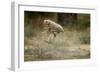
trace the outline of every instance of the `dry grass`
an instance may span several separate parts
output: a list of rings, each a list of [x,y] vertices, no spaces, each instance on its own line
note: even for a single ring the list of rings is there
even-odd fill
[[[53,43],[49,43],[49,44],[46,42],[45,41],[47,38],[47,36],[45,32],[37,32],[39,33],[35,35],[37,36],[30,38],[26,38],[25,41],[24,59],[26,61],[33,61],[48,60],[56,60],[71,59],[77,59],[90,58],[90,49],[89,45],[90,47],[89,42],[89,32],[83,31],[79,31],[81,32],[74,30],[74,31],[66,29],[65,28],[65,32],[64,33],[60,33],[56,38]]]

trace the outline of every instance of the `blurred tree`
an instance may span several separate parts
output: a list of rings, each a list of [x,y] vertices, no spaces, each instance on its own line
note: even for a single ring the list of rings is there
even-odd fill
[[[77,22],[77,14],[73,13],[59,13],[58,16],[58,21],[61,25],[65,26],[69,26],[72,27],[76,26]]]
[[[89,29],[90,27],[90,14],[78,14],[78,28],[82,30],[85,29]]]

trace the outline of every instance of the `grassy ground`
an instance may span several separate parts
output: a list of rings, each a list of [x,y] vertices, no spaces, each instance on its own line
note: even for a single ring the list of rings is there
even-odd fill
[[[45,41],[47,38],[47,36],[45,32],[38,32],[36,35],[36,36],[29,38],[25,38],[24,59],[26,61],[33,61],[48,60],[62,60],[66,59],[64,60],[69,59],[83,59],[90,58],[90,43],[89,45],[90,41],[90,36],[89,31],[85,30],[86,31],[81,31],[71,30],[65,29],[65,32],[64,33],[60,33],[56,38],[53,43],[49,43],[49,44],[46,42]]]

